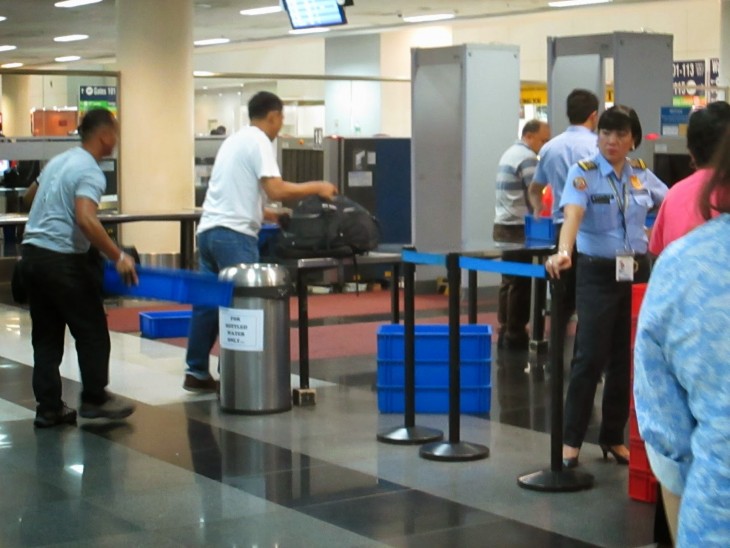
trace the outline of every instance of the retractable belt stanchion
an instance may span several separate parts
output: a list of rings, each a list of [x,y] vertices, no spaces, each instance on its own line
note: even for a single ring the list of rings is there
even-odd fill
[[[489,457],[489,450],[486,446],[460,441],[460,313],[460,282],[461,272],[459,264],[459,254],[450,252],[446,257],[449,297],[449,441],[430,443],[421,447],[419,454],[424,459],[446,461],[465,461],[482,459]]]
[[[394,444],[414,445],[442,439],[444,434],[439,430],[415,426],[415,306],[414,302],[415,270],[415,263],[404,261],[402,267],[404,279],[404,372],[405,422],[404,426],[384,430],[377,434],[378,441]]]
[[[477,288],[478,278],[476,270],[468,270],[468,323],[473,325],[477,323]]]
[[[550,351],[551,381],[552,385],[551,396],[551,468],[519,476],[517,482],[523,488],[540,491],[561,492],[575,491],[592,488],[594,479],[592,475],[572,469],[565,469],[562,464],[563,426],[563,364],[564,342],[561,331],[558,326],[562,325],[562,303],[565,296],[565,290],[564,283],[560,280],[552,280],[551,285],[551,308]]]

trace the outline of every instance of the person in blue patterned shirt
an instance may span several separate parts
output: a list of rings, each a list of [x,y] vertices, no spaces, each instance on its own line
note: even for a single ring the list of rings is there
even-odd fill
[[[705,220],[716,210],[720,215],[669,245],[660,256],[652,273],[640,314],[635,345],[634,397],[639,427],[653,471],[661,484],[671,530],[679,547],[730,547],[730,368],[727,363],[730,352],[730,184],[730,133],[718,151],[715,175],[702,191],[701,208]],[[672,515],[672,502],[680,496],[678,526]]]

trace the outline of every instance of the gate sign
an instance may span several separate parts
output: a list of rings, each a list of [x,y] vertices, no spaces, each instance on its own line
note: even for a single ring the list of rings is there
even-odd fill
[[[117,86],[91,85],[80,86],[79,97],[79,113],[81,117],[86,112],[94,108],[105,108],[109,110],[116,116],[117,114]]]
[[[698,106],[705,95],[704,87],[706,83],[706,60],[690,60],[688,61],[675,61],[673,64],[673,77],[674,97],[673,106]],[[703,86],[702,89],[697,90],[697,86]]]

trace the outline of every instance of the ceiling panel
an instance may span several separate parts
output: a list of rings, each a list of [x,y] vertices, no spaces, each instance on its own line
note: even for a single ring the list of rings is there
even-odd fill
[[[28,68],[49,65],[56,56],[77,55],[92,63],[115,58],[116,49],[115,0],[104,0],[96,4],[70,9],[54,8],[54,0],[0,0],[0,15],[8,18],[0,23],[0,46],[6,44],[17,45],[16,51],[0,52],[0,63],[21,62]],[[374,32],[404,25],[401,15],[432,13],[453,10],[457,19],[476,18],[550,10],[547,6],[548,0],[355,0],[354,6],[346,8],[348,25],[332,31],[329,36],[337,36],[357,32]],[[276,0],[178,0],[194,2],[194,39],[225,37],[233,41],[228,45],[215,47],[234,48],[239,44],[254,41],[274,39],[298,39],[288,35],[289,21],[284,13],[253,17],[246,17],[239,14],[242,9],[276,4]],[[63,44],[55,43],[52,37],[70,34],[86,34],[91,37],[87,40]],[[614,0],[614,4],[649,2],[659,0]]]

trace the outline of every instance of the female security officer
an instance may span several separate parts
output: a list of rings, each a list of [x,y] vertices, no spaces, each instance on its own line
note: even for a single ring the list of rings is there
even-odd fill
[[[565,407],[563,466],[572,468],[578,465],[578,455],[589,423],[597,384],[601,375],[605,371],[602,418],[599,440],[604,458],[611,452],[618,464],[628,464],[629,452],[622,439],[629,412],[630,377],[631,282],[646,282],[650,266],[646,256],[648,241],[644,228],[647,211],[659,205],[668,189],[640,160],[629,160],[626,155],[642,142],[642,130],[637,114],[629,107],[618,105],[605,110],[598,122],[598,155],[570,167],[560,204],[565,218],[557,252],[546,261],[546,269],[552,277],[559,277],[561,271],[570,267],[573,247],[577,242],[577,311],[580,323]]]

